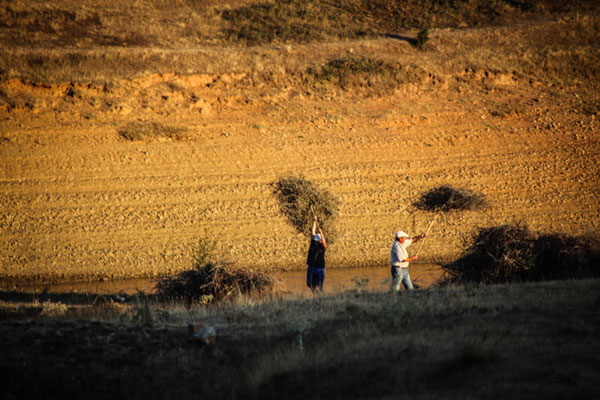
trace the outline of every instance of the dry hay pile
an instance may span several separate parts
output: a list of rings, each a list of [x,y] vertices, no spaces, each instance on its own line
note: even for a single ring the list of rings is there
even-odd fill
[[[203,265],[197,265],[194,269],[182,272],[176,276],[165,278],[157,282],[156,289],[159,297],[174,299],[182,299],[188,302],[197,301],[204,303],[216,302],[240,296],[247,296],[262,297],[274,294],[278,285],[278,281],[276,277],[263,271],[238,266],[231,264],[209,262]]]
[[[446,211],[453,210],[470,210],[482,208],[486,205],[486,200],[485,196],[473,192],[465,189],[456,189],[450,186],[440,186],[422,194],[417,201],[413,202],[413,206],[420,210],[431,211],[437,211],[442,210]]]
[[[494,283],[524,280],[526,271],[534,264],[535,258],[533,254],[533,236],[526,227],[505,225],[500,227],[482,228],[475,234],[471,244],[467,249],[462,257],[451,263],[442,266],[448,282],[467,282]]]
[[[600,277],[600,238],[589,235],[575,237],[558,234],[540,235],[534,243],[534,251],[536,255],[536,260],[535,275],[541,280],[561,279],[584,278],[593,278]]]
[[[527,227],[519,225],[504,225],[490,228],[480,228],[462,257],[450,264],[442,265],[445,274],[444,282],[451,283],[477,282],[486,284],[531,281],[593,278],[600,277],[600,239],[589,237],[575,237],[564,235],[543,235],[536,238]]]
[[[281,211],[292,225],[298,232],[306,235],[310,235],[312,223],[312,209],[316,214],[321,228],[328,242],[334,242],[336,235],[334,225],[335,219],[337,215],[339,202],[335,197],[328,192],[317,188],[314,184],[303,177],[290,176],[281,178],[274,184],[274,193],[278,200]]]
[[[147,122],[135,121],[130,123],[118,130],[119,135],[125,139],[131,141],[150,141],[173,140],[184,140],[189,139],[189,132],[187,127],[179,127],[166,125],[154,122]]]

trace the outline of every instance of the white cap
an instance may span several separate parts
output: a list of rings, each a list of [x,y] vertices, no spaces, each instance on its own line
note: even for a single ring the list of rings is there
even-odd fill
[[[321,241],[321,236],[320,234],[316,234],[313,238],[313,240],[317,241]]]
[[[401,231],[397,231],[395,235],[396,239],[403,237],[408,237],[408,234],[403,231],[399,230]]]

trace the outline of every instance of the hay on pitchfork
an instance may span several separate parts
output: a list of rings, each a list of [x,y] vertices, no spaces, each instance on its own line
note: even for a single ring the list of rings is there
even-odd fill
[[[328,242],[334,242],[336,237],[335,226],[335,220],[338,213],[339,201],[331,194],[327,191],[319,188],[312,182],[301,176],[290,176],[281,178],[273,185],[275,194],[279,203],[280,209],[290,223],[298,232],[309,236],[313,220],[312,215],[313,209],[317,216],[319,224],[325,235]]]
[[[241,267],[234,264],[217,262],[209,262],[202,265],[196,265],[194,269],[182,272],[174,277],[168,277],[158,281],[156,286],[157,294],[161,297],[172,299],[180,299],[190,303],[196,301],[204,303],[209,303],[221,301],[239,296],[258,297],[268,296],[276,293],[279,283],[278,279],[273,275],[261,270],[245,267]]]
[[[417,201],[413,202],[413,206],[420,210],[430,211],[469,210],[483,208],[486,204],[486,200],[485,196],[466,189],[457,189],[446,185],[432,189],[425,193],[423,193]]]

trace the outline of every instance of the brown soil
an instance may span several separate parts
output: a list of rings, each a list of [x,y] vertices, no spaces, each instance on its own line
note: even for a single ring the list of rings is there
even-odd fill
[[[303,266],[307,243],[282,217],[270,184],[289,173],[302,174],[340,199],[339,239],[328,251],[328,266],[386,265],[394,232],[400,228],[414,235],[425,230],[433,215],[409,207],[420,194],[443,183],[485,194],[490,206],[484,211],[452,212],[437,221],[419,256],[424,261],[439,261],[459,255],[463,239],[477,227],[523,221],[535,232],[578,234],[599,231],[600,143],[598,132],[599,94],[596,81],[566,75],[564,62],[556,57],[535,69],[538,58],[524,66],[524,54],[543,51],[532,37],[554,31],[561,24],[581,26],[583,22],[566,19],[492,28],[436,31],[424,52],[405,41],[391,38],[286,46],[269,46],[231,50],[213,47],[176,49],[98,49],[88,57],[135,57],[154,51],[164,56],[223,64],[222,73],[146,72],[102,83],[78,79],[65,83],[38,83],[17,77],[0,82],[0,261],[2,282],[142,277],[176,273],[190,267],[199,238],[210,236],[217,242],[220,254],[239,263],[277,269],[291,269]],[[299,71],[333,57],[377,56],[421,68],[417,78],[391,88],[368,79],[341,86],[314,86]],[[133,122],[157,124],[180,129],[176,137],[127,140],[119,134]],[[15,54],[32,54],[43,49],[11,50]],[[585,26],[598,28],[598,18],[592,16]],[[590,44],[578,43],[566,49],[581,49]],[[597,50],[589,56],[598,61]]]

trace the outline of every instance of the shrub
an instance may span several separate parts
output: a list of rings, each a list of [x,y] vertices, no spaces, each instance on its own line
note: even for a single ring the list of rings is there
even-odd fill
[[[418,32],[416,40],[415,45],[418,49],[422,50],[427,42],[429,41],[429,37],[430,29],[428,26],[424,27]]]
[[[292,225],[298,232],[309,236],[311,231],[312,221],[312,209],[318,217],[319,224],[323,231],[328,242],[334,243],[336,234],[334,224],[338,211],[339,201],[332,195],[328,192],[320,189],[314,184],[303,177],[299,176],[290,176],[279,179],[274,185],[274,193],[278,200],[281,211]]]
[[[470,282],[495,283],[525,280],[526,271],[534,266],[533,237],[526,226],[515,225],[505,225],[491,228],[480,228],[473,238],[472,243],[466,251],[464,256],[453,262],[442,266],[449,281],[458,282]]]
[[[540,235],[534,243],[534,250],[536,255],[535,270],[536,277],[541,280],[568,279],[572,278],[595,277],[600,276],[600,239],[590,236],[585,236],[575,237],[558,234]]]
[[[320,84],[329,83],[337,85],[343,88],[354,86],[368,87],[373,86],[384,88],[393,88],[400,84],[418,81],[425,72],[420,67],[386,62],[368,57],[345,57],[331,60],[323,65],[312,67],[307,70],[307,77],[316,83]]]
[[[440,186],[429,191],[421,195],[419,199],[413,202],[413,206],[420,210],[431,211],[437,211],[442,210],[446,211],[453,210],[470,210],[484,207],[486,204],[486,200],[485,196],[473,192],[465,189],[456,189],[450,186]]]
[[[490,284],[497,283],[549,280],[595,278],[600,277],[600,239],[592,237],[576,237],[556,234],[534,237],[526,226],[516,225],[504,225],[490,228],[480,228],[462,257],[451,263],[441,266],[445,274],[444,282],[462,283],[473,282]]]
[[[143,141],[166,140],[184,140],[189,138],[188,128],[184,127],[177,127],[165,125],[153,122],[136,122],[138,121],[129,123],[118,131],[120,136],[130,141]]]
[[[203,265],[196,265],[194,269],[182,272],[174,277],[167,277],[157,282],[156,289],[159,297],[184,300],[189,303],[193,302],[210,303],[234,298],[238,296],[264,296],[275,293],[278,281],[272,274],[262,271],[219,262],[209,262]]]

